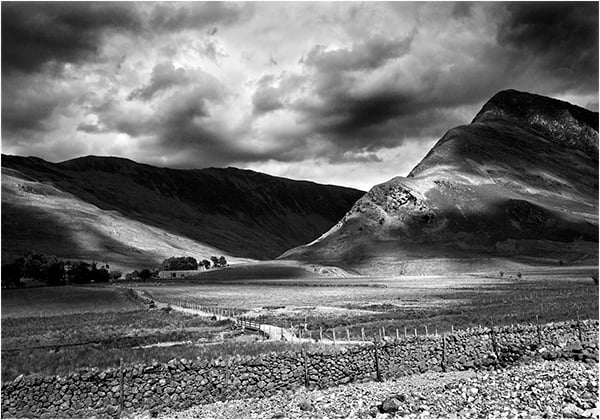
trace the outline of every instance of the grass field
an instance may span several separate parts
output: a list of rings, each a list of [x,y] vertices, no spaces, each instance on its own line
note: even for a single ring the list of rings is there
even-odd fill
[[[495,273],[449,277],[437,276],[409,277],[361,277],[330,279],[278,279],[177,285],[140,287],[160,301],[184,300],[200,304],[243,309],[248,316],[261,316],[263,322],[285,327],[302,325],[315,332],[322,328],[350,328],[352,336],[358,336],[362,327],[369,336],[383,326],[389,332],[399,329],[403,334],[405,326],[410,332],[417,328],[422,334],[426,325],[430,332],[480,325],[502,325],[524,322],[536,322],[536,315],[540,322],[558,321],[576,318],[578,313],[581,318],[598,318],[598,288],[591,280],[589,268],[525,271],[521,279],[516,279],[516,273],[507,273],[502,277]]]
[[[169,342],[194,341],[210,342],[223,340],[236,335],[231,329],[231,322],[216,322],[206,318],[178,313],[174,311],[148,310],[131,296],[126,289],[107,287],[88,287],[65,286],[6,290],[2,291],[2,380],[22,374],[37,373],[50,374],[67,372],[80,367],[102,367],[115,366],[121,357],[128,362],[137,362],[157,360],[163,361],[175,351],[162,348],[135,348],[141,346]]]
[[[240,332],[231,331],[226,323],[221,323],[203,331],[204,338],[193,334],[182,335],[174,338],[204,341],[205,344],[193,343],[189,342],[166,347],[131,347],[132,343],[125,347],[115,347],[101,343],[89,343],[84,345],[64,346],[53,348],[46,348],[28,349],[17,352],[9,351],[2,351],[2,381],[10,380],[21,374],[41,374],[46,375],[65,374],[81,368],[88,368],[92,367],[101,369],[118,367],[121,358],[125,364],[131,364],[159,362],[164,363],[174,358],[198,359],[207,360],[237,355],[253,355],[297,349],[299,345],[276,341],[258,341],[258,337],[240,335]],[[309,347],[319,346],[315,344]]]
[[[119,312],[130,311],[142,308],[141,304],[129,298],[125,291],[106,286],[92,286],[88,287],[74,286],[61,286],[59,287],[49,287],[14,289],[3,289],[1,294],[3,327],[5,318],[56,316],[90,312]]]
[[[10,290],[2,290],[2,356],[1,371],[2,381],[10,380],[21,374],[65,374],[80,368],[93,367],[101,369],[118,366],[121,358],[125,364],[166,362],[174,358],[211,359],[236,355],[253,355],[296,348],[296,346],[285,342],[264,342],[256,335],[245,335],[234,329],[230,321],[215,321],[209,318],[169,311],[144,309],[124,288],[67,286]]]
[[[337,337],[344,339],[347,327],[353,338],[359,338],[362,328],[369,339],[383,326],[389,335],[394,335],[395,331],[412,333],[416,327],[421,335],[426,325],[430,333],[478,325],[498,325],[527,322],[546,322],[582,318],[598,318],[598,288],[590,278],[590,268],[526,271],[520,280],[512,272],[501,277],[497,273],[444,277],[440,276],[406,277],[347,277],[255,278],[244,280],[235,276],[229,279],[177,282],[158,284],[135,284],[135,288],[149,293],[159,302],[187,301],[203,305],[244,310],[248,317],[261,317],[262,322],[285,327],[305,325],[314,338],[321,327],[330,338],[332,328],[336,329]],[[146,310],[124,287],[64,287],[10,290],[2,292],[2,381],[22,374],[63,374],[82,367],[116,367],[121,357],[125,363],[165,362],[173,358],[206,359],[236,355],[250,355],[297,348],[297,344],[278,342],[261,342],[257,336],[244,336],[228,322],[216,322],[209,318],[159,310]],[[166,342],[181,344],[164,347],[142,347]]]

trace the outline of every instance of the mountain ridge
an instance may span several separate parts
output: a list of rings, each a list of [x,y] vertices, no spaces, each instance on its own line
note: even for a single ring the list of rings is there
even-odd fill
[[[453,128],[444,135],[407,177],[396,177],[374,187],[358,201],[336,226],[313,242],[286,252],[280,258],[340,265],[345,268],[367,273],[397,274],[442,272],[447,269],[444,265],[420,269],[415,265],[428,259],[518,258],[543,259],[541,249],[556,248],[554,252],[543,252],[557,262],[561,253],[574,260],[587,253],[597,260],[598,234],[598,141],[597,124],[598,114],[561,101],[517,91],[501,91],[488,101],[470,124]],[[576,240],[597,244],[583,251]],[[460,271],[453,262],[452,268]]]
[[[181,169],[159,168],[122,158],[83,157],[57,163],[51,163],[39,158],[2,155],[3,181],[3,245],[3,256],[18,254],[29,242],[19,236],[19,229],[24,229],[27,214],[32,217],[31,224],[45,220],[45,232],[53,231],[48,221],[59,216],[56,210],[59,201],[68,195],[72,208],[85,208],[85,216],[78,213],[74,217],[93,231],[96,227],[87,219],[91,217],[98,223],[110,214],[119,215],[118,226],[127,226],[131,222],[143,230],[160,231],[156,237],[146,231],[148,240],[160,241],[161,235],[173,235],[184,241],[192,241],[199,250],[204,246],[215,252],[244,259],[270,259],[292,247],[313,239],[334,224],[364,192],[349,188],[318,184],[308,181],[296,181],[236,168]],[[93,239],[115,248],[115,234],[107,233],[111,239]],[[52,201],[54,216],[48,213],[44,199]],[[20,228],[12,228],[22,215]],[[31,235],[30,242],[45,241]],[[19,250],[11,250],[11,243],[19,244]]]

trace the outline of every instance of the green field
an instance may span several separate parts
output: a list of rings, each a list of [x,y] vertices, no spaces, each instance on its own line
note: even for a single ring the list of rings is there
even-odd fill
[[[581,318],[598,319],[598,286],[592,282],[590,268],[570,268],[523,272],[520,280],[515,273],[507,273],[502,277],[496,273],[466,275],[450,277],[436,276],[406,277],[366,277],[282,279],[210,282],[147,286],[138,288],[148,292],[159,301],[172,302],[182,300],[199,304],[245,310],[247,316],[260,316],[263,322],[285,327],[302,325],[315,332],[320,329],[343,328],[348,327],[353,336],[359,335],[362,327],[370,337],[383,326],[388,332],[418,329],[421,334],[427,325],[429,333],[480,325],[503,325],[527,322],[547,322]]]
[[[107,286],[60,286],[58,287],[48,287],[13,289],[3,289],[1,295],[3,328],[5,318],[33,317],[44,317],[93,312],[119,312],[130,311],[143,308],[142,304],[130,299],[124,291]]]
[[[326,277],[304,276],[297,278],[253,277],[246,280],[231,275],[193,281],[137,283],[129,285],[154,297],[157,302],[174,303],[182,300],[206,306],[240,309],[249,317],[261,317],[261,322],[286,327],[306,326],[314,338],[322,328],[327,338],[335,327],[338,338],[345,339],[347,328],[353,339],[360,337],[361,328],[370,339],[383,327],[391,337],[397,331],[423,334],[427,325],[429,334],[480,325],[559,321],[580,318],[598,319],[598,286],[591,280],[589,267],[523,272],[520,280],[515,273],[506,273],[503,278],[496,273],[454,276],[392,277]],[[149,310],[125,287],[85,287],[65,286],[2,291],[2,379],[7,380],[21,374],[63,374],[82,367],[116,367],[121,359],[127,364],[157,361],[165,362],[173,358],[203,359],[287,350],[298,345],[275,341],[264,341],[255,335],[245,335],[228,321],[217,322],[209,318],[158,309]]]
[[[264,342],[256,335],[245,335],[239,330],[234,329],[231,321],[216,321],[211,318],[158,309],[149,310],[132,297],[132,293],[123,288],[66,286],[9,290],[2,290],[2,355],[1,372],[3,381],[10,380],[21,374],[65,374],[80,368],[94,367],[100,369],[118,366],[121,358],[125,364],[166,362],[174,358],[198,358],[207,360],[240,354],[249,355],[288,350],[293,344],[281,342]]]

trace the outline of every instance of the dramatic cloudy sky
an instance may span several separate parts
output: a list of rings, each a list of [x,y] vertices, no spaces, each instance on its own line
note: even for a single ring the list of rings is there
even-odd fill
[[[598,111],[598,3],[364,3],[56,3],[2,3],[2,152],[60,161],[87,154],[120,156],[160,166],[187,168],[237,166],[282,176],[367,189],[394,176],[407,174],[450,127],[470,122],[482,104],[498,90],[513,88],[557,97]]]

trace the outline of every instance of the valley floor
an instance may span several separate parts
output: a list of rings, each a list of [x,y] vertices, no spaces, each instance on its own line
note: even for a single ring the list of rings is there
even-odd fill
[[[572,361],[536,361],[498,370],[437,373],[425,373],[379,383],[350,384],[323,390],[308,390],[301,388],[294,392],[284,392],[268,398],[227,401],[193,407],[184,411],[168,411],[157,413],[146,411],[129,413],[132,417],[146,418],[157,414],[161,417],[180,418],[386,418],[395,417],[428,418],[597,418],[600,413],[598,399],[598,365]],[[381,405],[386,399],[389,413],[382,412]],[[398,402],[390,401],[390,397],[395,397]]]

